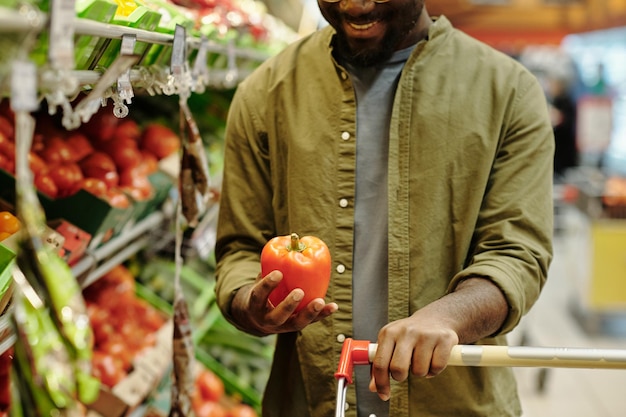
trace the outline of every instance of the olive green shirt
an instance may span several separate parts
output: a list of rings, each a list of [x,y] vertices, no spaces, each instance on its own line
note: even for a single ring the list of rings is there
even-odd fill
[[[391,120],[388,167],[389,213],[389,320],[401,319],[452,290],[461,279],[474,276],[489,278],[502,289],[511,309],[499,334],[480,343],[500,344],[537,299],[546,278],[551,257],[552,215],[552,168],[554,141],[543,91],[533,75],[515,61],[454,29],[445,17],[439,17],[431,27],[428,40],[418,44],[406,64],[397,89]],[[259,254],[268,238],[293,232],[321,237],[328,245],[333,257],[333,273],[326,299],[340,305],[337,313],[296,333],[278,335],[274,365],[265,393],[263,415],[267,417],[329,417],[335,414],[336,382],[334,378],[344,337],[351,337],[352,251],[354,224],[356,101],[348,73],[332,57],[333,28],[327,27],[295,43],[263,64],[238,87],[228,117],[224,174],[216,250],[218,265],[216,290],[221,311],[230,319],[230,302],[238,288],[254,281],[260,271]],[[390,416],[521,416],[514,376],[509,368],[450,367],[433,379],[409,377],[408,381],[392,384]],[[356,416],[354,389],[348,389],[348,417]]]

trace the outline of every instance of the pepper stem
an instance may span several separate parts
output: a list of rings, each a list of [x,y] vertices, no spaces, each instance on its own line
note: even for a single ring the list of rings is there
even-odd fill
[[[293,251],[301,251],[304,249],[303,245],[300,241],[299,235],[296,233],[292,233],[291,235],[291,239],[290,250]]]

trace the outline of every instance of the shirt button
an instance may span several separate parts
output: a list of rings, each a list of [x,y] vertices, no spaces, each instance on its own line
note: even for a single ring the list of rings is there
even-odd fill
[[[336,338],[337,342],[342,343],[345,341],[346,337],[344,334],[338,334]]]
[[[343,132],[341,136],[342,139],[346,141],[350,139],[351,136],[349,132]]]
[[[347,199],[343,198],[339,200],[339,203],[340,207],[345,208],[347,207],[349,203]]]
[[[336,271],[341,274],[343,274],[344,273],[346,269],[345,265],[341,264],[339,264],[338,266],[337,264]]]
[[[340,74],[341,78],[344,80],[346,80],[348,78],[347,73],[342,71]]]

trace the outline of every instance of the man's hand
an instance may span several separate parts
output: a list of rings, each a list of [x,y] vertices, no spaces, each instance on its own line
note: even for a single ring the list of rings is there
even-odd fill
[[[314,299],[303,309],[295,315],[294,311],[305,294],[301,289],[294,289],[278,306],[272,306],[268,299],[269,295],[282,279],[282,273],[278,271],[273,271],[263,278],[260,274],[255,283],[243,287],[236,293],[231,305],[231,314],[239,326],[251,333],[261,336],[272,334],[299,331],[308,325],[323,319],[339,309],[336,303],[327,303],[321,298]]]
[[[480,278],[471,278],[459,284],[455,291],[426,306],[407,318],[391,322],[381,329],[378,336],[378,347],[372,366],[372,378],[370,384],[370,391],[378,393],[381,399],[388,400],[390,395],[390,377],[398,381],[405,381],[410,373],[419,377],[433,377],[442,372],[447,366],[452,348],[459,343],[471,343],[495,333],[500,328],[507,316],[508,305],[504,296],[498,287],[489,280]]]

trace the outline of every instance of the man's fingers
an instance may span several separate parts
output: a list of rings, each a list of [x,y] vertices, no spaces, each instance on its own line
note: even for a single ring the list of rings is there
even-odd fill
[[[372,376],[374,383],[374,391],[378,393],[379,397],[384,401],[390,400],[390,380],[389,365],[394,349],[394,344],[384,344],[379,342],[374,360],[372,364]]]
[[[303,290],[299,289],[295,289],[290,292],[286,298],[282,301],[268,314],[268,318],[276,325],[282,325],[290,318],[304,296]]]
[[[389,367],[389,371],[393,379],[400,382],[406,380],[409,374],[409,370],[411,366],[411,362],[413,357],[413,351],[409,349],[401,347],[398,345],[396,345],[391,360]]]
[[[452,348],[454,345],[450,343],[439,343],[435,348],[433,352],[429,371],[427,375],[428,377],[432,377],[440,374],[447,366],[448,362],[450,358]]]

